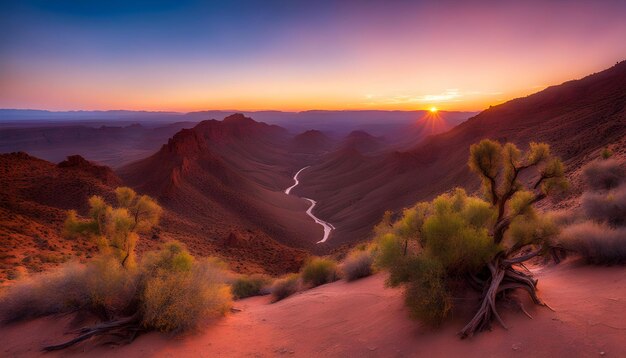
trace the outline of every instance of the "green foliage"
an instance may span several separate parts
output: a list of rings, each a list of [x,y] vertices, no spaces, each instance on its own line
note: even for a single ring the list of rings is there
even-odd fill
[[[544,168],[540,172],[542,178],[546,178],[541,182],[541,191],[546,194],[565,190],[568,186],[568,183],[564,177],[565,167],[561,160],[558,158],[551,158],[546,164]]]
[[[446,276],[445,269],[438,260],[432,258],[427,255],[421,255],[412,260],[412,278],[407,286],[405,293],[405,302],[410,311],[412,317],[432,326],[437,326],[447,317],[452,308],[452,301],[446,283]]]
[[[613,156],[613,152],[610,148],[606,147],[602,150],[601,155],[602,159],[606,160],[607,159],[611,158]]]
[[[124,267],[135,267],[134,249],[140,233],[147,232],[158,223],[162,210],[154,200],[146,195],[138,196],[132,189],[125,187],[119,187],[115,191],[119,207],[115,208],[107,204],[101,196],[92,196],[89,200],[90,211],[87,219],[79,219],[75,211],[69,211],[65,224],[65,232],[68,237],[86,236],[94,238],[103,252],[111,255],[119,260]]]
[[[232,292],[235,299],[240,299],[264,294],[264,289],[272,283],[271,278],[266,275],[258,274],[252,275],[242,275],[234,279],[231,285]]]
[[[498,170],[502,162],[502,146],[498,142],[486,139],[478,143],[470,146],[470,157],[469,164],[470,168],[478,173],[482,178],[494,178],[498,174]]]
[[[559,233],[559,229],[552,216],[538,216],[533,212],[526,215],[519,216],[514,219],[505,237],[505,246],[512,248],[517,248],[533,244],[538,244],[544,241],[552,241]]]
[[[381,268],[388,268],[392,266],[402,258],[404,250],[404,245],[400,237],[390,232],[375,237],[376,256],[375,257],[375,266]]]
[[[487,225],[491,220],[492,214],[487,203],[482,202],[476,198],[469,200],[465,192],[461,189],[457,189],[452,195],[444,194],[436,198],[433,202],[435,209],[424,223],[422,233],[424,242],[423,247],[426,252],[441,263],[450,274],[461,274],[478,270],[494,256],[498,249],[489,235]],[[469,201],[472,205],[468,206]]]
[[[271,288],[271,292],[273,297],[274,302],[284,299],[294,294],[298,291],[300,284],[300,275],[293,273],[276,280],[273,284]]]
[[[337,263],[330,259],[316,257],[305,263],[301,270],[301,276],[303,283],[314,287],[335,281],[338,279],[338,270]]]
[[[380,224],[376,226],[373,252],[376,266],[389,269],[390,274],[387,284],[392,286],[405,285],[405,298],[413,316],[433,325],[437,324],[448,315],[452,307],[450,282],[454,282],[454,287],[459,287],[457,281],[466,279],[469,275],[483,274],[488,264],[498,257],[505,258],[518,255],[525,246],[539,244],[556,236],[558,229],[550,217],[538,215],[532,206],[553,192],[566,186],[563,163],[551,154],[549,145],[542,143],[530,143],[528,151],[523,152],[511,143],[502,144],[486,139],[470,147],[469,168],[480,176],[487,200],[469,196],[462,188],[440,195],[430,202],[420,203],[404,211],[395,222],[391,222],[392,215],[387,213]],[[519,174],[532,168],[536,171],[534,182],[524,185]]]
[[[564,178],[564,166],[560,159],[551,155],[549,144],[530,142],[528,152],[522,153],[513,143],[507,143],[503,146],[494,141],[486,139],[470,147],[470,155],[468,163],[471,170],[477,173],[481,179],[485,192],[486,198],[495,205],[505,205],[510,195],[523,188],[519,180],[519,173],[530,168],[536,168],[541,176],[532,189],[540,188],[542,193],[547,194],[567,188],[567,183]]]

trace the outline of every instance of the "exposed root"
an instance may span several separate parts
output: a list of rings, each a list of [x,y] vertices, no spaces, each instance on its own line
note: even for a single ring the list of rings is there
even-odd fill
[[[137,333],[141,330],[139,324],[139,317],[137,314],[124,318],[114,321],[99,324],[92,327],[84,327],[77,331],[80,335],[69,341],[56,345],[47,346],[42,349],[45,351],[49,351],[60,350],[66,348],[95,336],[106,335],[117,335],[127,337],[132,340],[136,337]]]
[[[522,289],[527,292],[535,304],[544,306],[554,311],[551,307],[541,300],[537,295],[536,289],[538,281],[528,274],[513,269],[511,265],[521,264],[520,259],[512,259],[499,262],[497,261],[488,265],[491,273],[491,278],[485,282],[482,298],[481,306],[473,318],[459,333],[461,338],[471,337],[477,332],[489,329],[492,320],[496,320],[503,328],[507,329],[507,327],[496,310],[496,298],[506,297],[506,292],[517,289]],[[521,303],[516,301],[523,313],[528,317],[532,319],[533,317],[529,314]],[[527,259],[535,256],[534,253],[523,257]]]
[[[499,268],[499,265],[494,265],[490,264],[489,266],[492,276],[487,289],[485,293],[479,310],[470,322],[463,328],[459,334],[463,338],[470,337],[476,332],[490,328],[492,318],[495,318],[506,330],[507,328],[503,321],[497,312],[495,304],[498,291],[498,289],[505,275],[505,271]]]

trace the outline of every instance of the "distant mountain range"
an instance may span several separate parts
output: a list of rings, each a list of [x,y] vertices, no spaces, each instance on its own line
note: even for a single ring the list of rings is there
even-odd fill
[[[10,123],[19,122],[64,122],[71,121],[84,124],[109,124],[113,121],[122,122],[119,124],[131,124],[137,122],[197,122],[209,119],[221,119],[237,113],[241,113],[258,121],[281,126],[294,133],[312,129],[345,134],[354,130],[363,130],[375,135],[385,135],[394,132],[400,126],[416,121],[424,116],[429,112],[424,110],[410,111],[356,110],[336,111],[316,110],[296,112],[272,111],[227,111],[215,110],[192,112],[187,113],[114,110],[108,111],[56,111],[21,109],[0,109],[0,122]],[[476,112],[439,111],[440,116],[446,118],[449,122],[457,124],[476,114]]]

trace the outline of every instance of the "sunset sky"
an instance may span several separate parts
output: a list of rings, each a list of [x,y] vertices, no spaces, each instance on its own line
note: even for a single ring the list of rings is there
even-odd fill
[[[626,1],[229,1],[210,5],[194,1],[119,1],[0,1],[0,108],[24,108],[57,110],[90,109],[117,109],[190,111],[206,109],[277,110],[334,109],[421,109],[433,106],[448,110],[479,110],[506,100],[535,92],[549,86],[605,69],[626,58]]]

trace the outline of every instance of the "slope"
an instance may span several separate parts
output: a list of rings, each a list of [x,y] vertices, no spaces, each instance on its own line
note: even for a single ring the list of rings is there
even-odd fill
[[[470,145],[484,138],[513,142],[524,149],[532,141],[548,142],[552,147],[553,151],[566,162],[569,177],[574,178],[582,165],[592,159],[597,158],[598,153],[604,146],[612,146],[618,156],[625,156],[626,118],[626,62],[621,62],[610,69],[573,81],[549,88],[524,98],[520,98],[490,108],[447,132],[428,138],[410,150],[350,161],[351,167],[332,165],[322,162],[314,165],[302,175],[299,193],[319,201],[318,216],[334,224],[337,230],[330,242],[334,245],[366,239],[385,210],[398,210],[421,200],[429,199],[442,192],[461,185],[472,191],[477,189],[478,181],[469,171],[466,164]],[[581,191],[579,185],[575,180],[570,195],[575,195]]]

